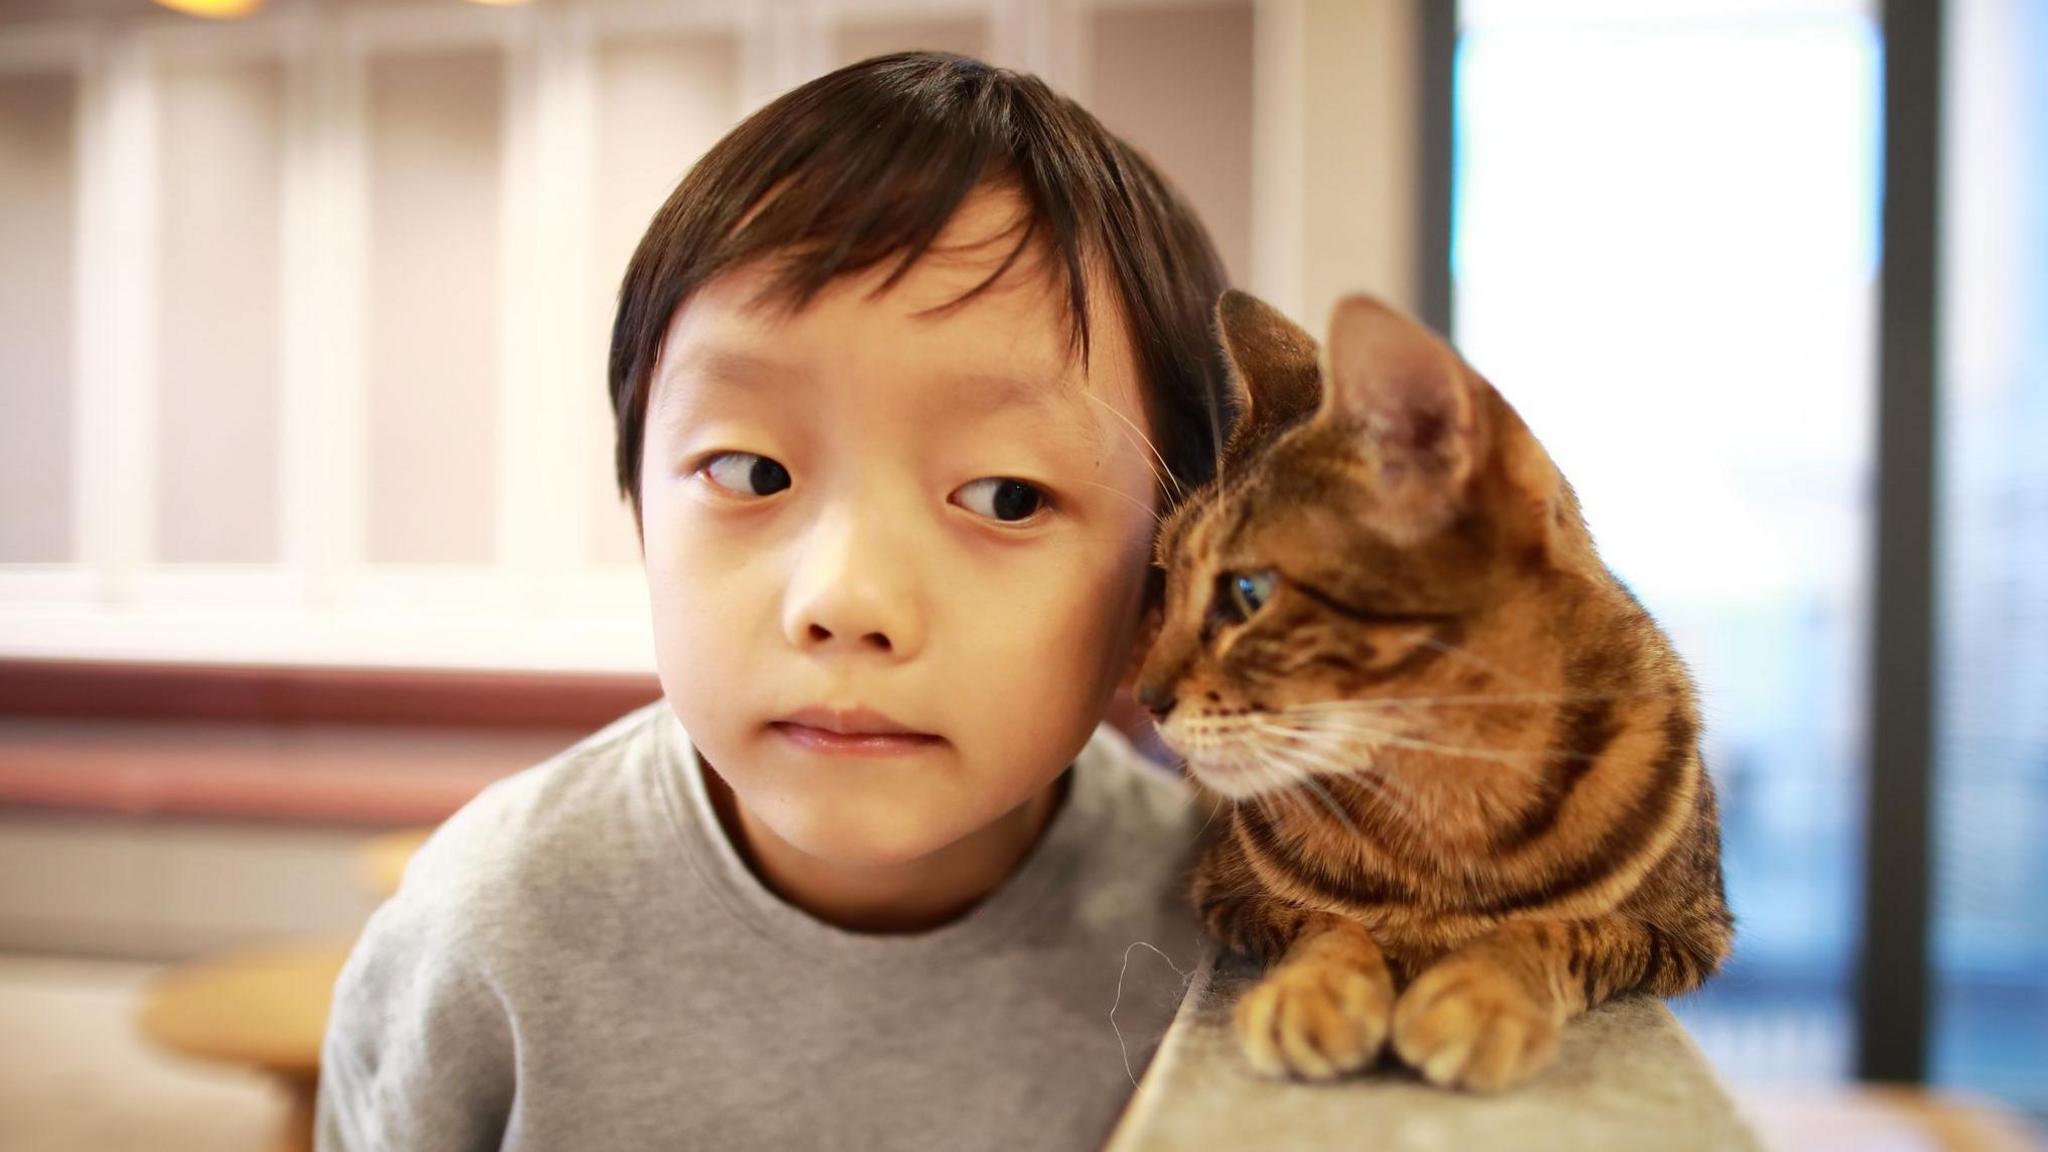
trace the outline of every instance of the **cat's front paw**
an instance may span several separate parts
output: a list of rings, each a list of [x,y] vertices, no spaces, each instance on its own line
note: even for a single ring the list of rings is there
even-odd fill
[[[1240,997],[1234,1016],[1235,1029],[1248,1060],[1263,1075],[1329,1081],[1364,1067],[1377,1056],[1386,1040],[1394,997],[1392,985],[1384,970],[1364,971],[1340,961],[1323,959],[1285,963]]]
[[[1481,959],[1454,958],[1425,971],[1403,992],[1392,1014],[1393,1047],[1399,1059],[1439,1086],[1495,1091],[1518,1083],[1548,1064],[1555,1054],[1565,1017],[1561,1007],[1538,1000],[1506,971]]]

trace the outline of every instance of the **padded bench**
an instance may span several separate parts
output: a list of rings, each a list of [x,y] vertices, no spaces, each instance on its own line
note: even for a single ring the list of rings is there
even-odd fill
[[[1699,1050],[1661,1000],[1631,997],[1610,1003],[1568,1025],[1555,1063],[1519,1088],[1491,1096],[1439,1089],[1401,1071],[1382,1070],[1329,1085],[1274,1081],[1256,1075],[1243,1058],[1231,1025],[1231,1008],[1260,971],[1243,957],[1229,955],[1204,961],[1106,1152],[1192,1152],[1199,1149],[1373,1149],[1377,1152],[1460,1152],[1469,1148],[1521,1152],[1596,1152],[1600,1149],[1757,1152],[1761,1146]]]

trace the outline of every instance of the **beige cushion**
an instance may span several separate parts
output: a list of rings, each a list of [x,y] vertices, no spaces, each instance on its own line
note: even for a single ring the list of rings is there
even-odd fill
[[[1481,1149],[1491,1152],[1589,1152],[1600,1149],[1755,1150],[1760,1146],[1696,1045],[1661,1000],[1633,997],[1604,1006],[1569,1025],[1556,1062],[1524,1086],[1490,1097],[1434,1088],[1399,1071],[1384,1070],[1333,1085],[1270,1081],[1256,1075],[1245,1062],[1230,1026],[1231,1005],[1259,973],[1244,959],[1230,956],[1220,965],[1204,963],[1107,1151],[1138,1152],[1219,1148],[1369,1148],[1386,1152]]]

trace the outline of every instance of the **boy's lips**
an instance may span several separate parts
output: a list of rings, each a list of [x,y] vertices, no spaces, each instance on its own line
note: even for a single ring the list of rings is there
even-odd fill
[[[846,709],[808,708],[772,721],[770,727],[786,740],[813,751],[874,755],[895,755],[940,745],[945,741],[939,736],[915,731],[883,714],[862,708]]]

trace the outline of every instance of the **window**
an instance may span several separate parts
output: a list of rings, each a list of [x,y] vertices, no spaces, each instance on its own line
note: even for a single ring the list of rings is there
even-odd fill
[[[1840,1078],[1851,1070],[1863,799],[1861,758],[1881,112],[1881,36],[1865,4],[1723,5],[1474,2],[1461,5],[1455,86],[1452,263],[1455,336],[1469,359],[1517,407],[1575,485],[1606,560],[1666,626],[1700,682],[1707,725],[1704,749],[1720,795],[1728,891],[1739,921],[1737,953],[1721,978],[1677,1008],[1731,1078]]]
[[[1938,1082],[2002,1096],[2048,1118],[2048,808],[2048,179],[2048,7],[2022,0],[1953,0],[1947,7],[1940,281],[1938,621],[1930,1071]]]

